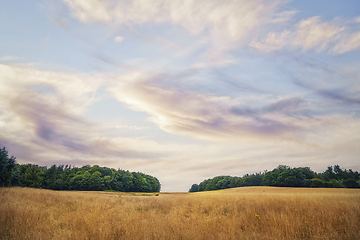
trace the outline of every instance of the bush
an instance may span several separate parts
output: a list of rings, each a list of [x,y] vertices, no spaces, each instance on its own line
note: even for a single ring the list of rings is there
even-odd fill
[[[335,188],[344,188],[344,186],[341,182],[336,180],[337,179],[333,179],[329,181],[328,186],[328,187]]]
[[[318,178],[314,178],[312,179],[311,180],[310,187],[326,187],[326,185],[324,181]]]
[[[193,184],[190,189],[189,192],[198,192],[199,190],[199,185],[197,184]]]
[[[343,185],[347,188],[358,188],[360,187],[358,183],[357,183],[355,179],[345,179],[347,180],[343,180]]]

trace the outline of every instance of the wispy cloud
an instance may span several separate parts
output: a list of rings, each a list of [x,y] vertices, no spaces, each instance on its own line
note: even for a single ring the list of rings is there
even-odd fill
[[[349,86],[343,86],[334,88],[318,86],[315,85],[302,80],[297,79],[293,82],[297,85],[304,88],[311,90],[315,93],[329,100],[332,100],[330,105],[335,106],[332,104],[341,104],[350,107],[355,104],[356,105],[360,104],[360,89],[357,85],[353,84]]]
[[[167,151],[159,151],[164,147],[153,141],[139,138],[113,137],[107,135],[107,129],[84,118],[82,114],[89,106],[98,99],[93,95],[104,83],[103,79],[85,74],[50,72],[32,68],[7,65],[0,65],[0,75],[2,90],[0,97],[0,140],[14,146],[26,144],[28,148],[39,149],[36,155],[48,153],[49,160],[54,159],[64,159],[75,156],[85,159],[103,156],[109,158],[116,157],[120,159],[135,158],[149,158],[163,156]],[[126,126],[130,129],[140,129],[142,127]],[[169,145],[167,148],[169,151],[175,147]]]
[[[25,60],[24,58],[15,56],[4,56],[0,57],[0,62],[10,62],[21,61]]]
[[[354,50],[356,50],[360,48],[360,30],[359,32],[351,33],[346,36],[345,35],[343,40],[338,42],[334,47],[332,50],[333,53],[338,54],[344,53],[347,52]]]
[[[136,111],[142,111],[148,113],[152,121],[158,125],[161,129],[168,132],[201,139],[222,140],[228,140],[254,138],[292,138],[296,132],[306,132],[315,127],[322,121],[319,115],[316,120],[305,114],[301,116],[301,112],[307,108],[307,104],[305,100],[299,97],[290,97],[280,98],[274,101],[270,101],[261,107],[255,108],[248,107],[248,102],[244,102],[244,99],[231,99],[228,97],[220,97],[212,95],[180,90],[166,86],[157,81],[157,77],[150,74],[145,74],[138,72],[134,72],[130,74],[119,76],[117,81],[108,90],[112,95],[132,109]]]
[[[123,41],[124,37],[120,36],[116,36],[114,39],[114,42],[118,42],[119,43]]]
[[[258,41],[254,40],[249,46],[262,51],[274,51],[285,48],[301,49],[303,51],[307,51],[312,49],[318,52],[322,52],[327,51],[333,54],[339,54],[358,49],[360,47],[359,40],[360,33],[358,30],[359,27],[353,26],[352,21],[347,22],[338,18],[330,22],[322,21],[319,16],[312,17],[302,20],[291,29],[288,29],[281,32],[269,32],[263,40]]]
[[[124,129],[135,130],[139,130],[150,129],[147,127],[131,126],[127,125],[116,125],[115,128],[120,129]]]
[[[237,1],[208,1],[204,0],[196,1],[172,1],[168,0],[152,1],[142,1],[138,0],[132,1],[117,1],[119,2],[93,0],[89,1],[73,0],[64,0],[72,10],[75,17],[84,22],[98,21],[114,25],[139,25],[150,22],[159,23],[171,23],[185,28],[195,35],[209,30],[214,36],[224,36],[232,40],[239,40],[245,37],[245,35],[261,24],[277,20],[283,20],[294,13],[288,11],[281,14],[277,13],[278,8],[288,1],[268,1],[264,0],[248,1],[243,0]]]
[[[324,51],[329,44],[337,40],[345,29],[345,27],[340,27],[335,23],[321,22],[319,17],[314,17],[300,21],[296,27],[296,35],[293,44],[300,47],[305,51],[311,49],[316,48],[317,51]]]
[[[10,131],[21,131],[22,127],[29,135],[31,141],[37,141],[50,144],[54,143],[75,150],[85,151],[86,149],[79,137],[81,135],[79,126],[88,125],[79,116],[84,109],[95,100],[92,96],[92,94],[100,84],[96,78],[90,78],[86,79],[80,74],[70,74],[42,71],[37,70],[33,68],[5,65],[0,65],[3,93],[0,98],[2,108],[7,114],[7,119],[6,124]],[[45,87],[43,91],[40,91],[41,86]],[[25,136],[21,134],[19,136]]]

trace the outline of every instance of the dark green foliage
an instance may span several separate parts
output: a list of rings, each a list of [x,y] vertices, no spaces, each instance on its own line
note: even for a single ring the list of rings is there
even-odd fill
[[[104,167],[86,165],[80,168],[61,165],[58,166],[54,165],[49,168],[31,164],[16,164],[14,157],[8,157],[8,153],[4,148],[0,150],[0,186],[19,186],[50,189],[57,190],[75,190],[98,191],[108,190],[112,191],[137,192],[159,192],[161,187],[159,180],[152,176],[137,172],[132,172],[121,170],[122,169],[117,170]]]
[[[29,187],[36,188],[41,188],[45,187],[44,185],[44,181],[45,181],[44,177],[46,173],[46,167],[41,167],[37,165],[32,164],[28,164],[20,165],[16,164],[18,165],[16,166],[20,173],[21,179],[20,177],[20,182],[19,186]]]
[[[37,166],[39,165],[27,164],[21,165],[17,164],[14,172],[18,173],[20,181],[19,186],[50,189],[57,190],[71,190],[94,191],[99,191],[108,190],[128,192],[160,192],[160,183],[158,179],[149,175],[121,170],[117,170],[104,167],[100,167],[96,165],[92,167],[88,166],[89,165],[80,168],[68,166],[64,167],[63,165],[58,166],[54,165],[49,168]]]
[[[310,183],[310,187],[325,187],[327,186],[325,181],[321,180],[323,179],[316,178],[312,178],[314,179],[311,179]]]
[[[198,192],[199,190],[199,185],[197,184],[193,184],[190,189],[189,192]]]
[[[344,187],[351,188],[360,188],[360,181],[359,179],[360,175],[357,171],[353,172],[351,169],[347,170],[341,169],[339,165],[331,166],[323,173],[318,174],[314,172],[308,167],[291,168],[284,165],[279,165],[278,167],[269,172],[260,173],[249,175],[247,174],[242,177],[223,176],[219,176],[202,181],[199,185],[193,184],[188,192],[216,190],[228,188],[248,186],[268,186],[291,187],[321,187],[340,188]]]
[[[12,177],[15,177],[12,173],[16,163],[16,158],[12,156],[10,158],[7,151],[4,146],[1,150],[0,148],[0,187],[6,186],[10,186],[12,181]]]
[[[262,181],[262,185],[269,186],[274,186],[293,187],[297,187],[304,186],[307,181],[306,180],[314,177],[316,173],[312,172],[309,168],[291,168],[287,166],[281,165],[276,168],[270,172],[265,173]]]
[[[331,166],[329,166],[326,171],[322,174],[323,176],[323,178],[325,181],[329,181],[333,179],[336,179],[336,175],[334,171],[333,172],[333,167]]]
[[[197,188],[198,191],[204,191],[217,190],[236,187],[251,186],[258,186],[260,185],[262,181],[263,175],[259,173],[256,174],[249,175],[245,175],[244,177],[220,176],[214,177],[215,178],[205,180],[198,185],[197,184],[193,184],[193,185],[189,191]]]
[[[333,188],[343,188],[345,187],[342,182],[335,179],[331,179],[328,183],[328,187]]]
[[[356,180],[355,180],[351,178],[348,179],[344,180],[343,181],[343,185],[347,188],[359,188],[359,185]]]

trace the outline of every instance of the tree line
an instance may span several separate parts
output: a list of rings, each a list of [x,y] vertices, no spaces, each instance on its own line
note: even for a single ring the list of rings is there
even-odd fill
[[[35,164],[17,164],[15,156],[9,157],[8,152],[5,148],[0,149],[0,187],[9,186],[18,186],[36,188],[40,188],[56,190],[71,190],[94,191],[100,191],[109,190],[127,192],[159,192],[161,187],[159,180],[155,177],[139,172],[131,172],[120,169],[116,170],[112,168],[102,167],[96,165],[92,166],[88,165],[79,168],[66,165],[53,165],[49,168],[45,166],[39,166]]]
[[[271,171],[266,171],[262,173],[250,174],[252,175],[247,174],[242,177],[224,176],[219,176],[209,179],[203,181],[199,184],[193,184],[188,192],[207,191],[238,187],[251,186],[267,186],[290,187],[314,187],[337,188],[360,188],[360,174],[356,171],[343,169],[338,165],[328,167],[327,170],[322,173],[317,173],[313,171],[308,167],[303,167],[293,168],[284,165],[280,165]]]

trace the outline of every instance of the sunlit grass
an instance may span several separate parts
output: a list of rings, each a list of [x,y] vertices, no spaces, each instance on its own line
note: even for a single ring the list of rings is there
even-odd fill
[[[19,188],[0,188],[0,235],[2,239],[360,239],[360,189],[307,189],[260,187],[247,187],[220,191],[177,194],[155,194],[133,193],[99,192],[61,192],[37,189]]]

